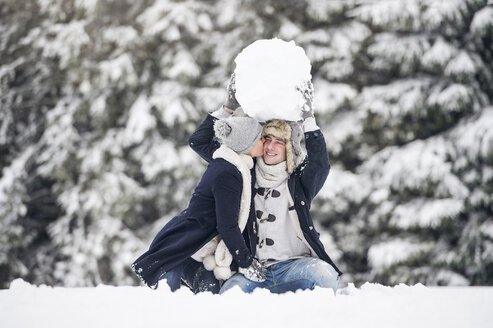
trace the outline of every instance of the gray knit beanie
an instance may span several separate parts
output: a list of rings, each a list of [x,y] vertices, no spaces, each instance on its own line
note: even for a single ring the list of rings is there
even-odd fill
[[[218,120],[214,123],[214,132],[220,143],[225,145],[238,153],[245,153],[252,149],[252,148],[262,135],[262,127],[257,120],[249,117],[229,117],[229,118]]]

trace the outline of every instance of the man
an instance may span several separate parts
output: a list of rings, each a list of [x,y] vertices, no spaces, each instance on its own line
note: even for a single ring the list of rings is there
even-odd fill
[[[257,276],[266,278],[262,281],[253,281],[240,274],[236,274],[224,283],[219,293],[238,285],[244,292],[250,292],[257,288],[266,288],[275,293],[280,293],[302,289],[312,289],[317,286],[337,290],[341,272],[326,253],[315,228],[309,210],[312,200],[321,189],[328,175],[330,166],[324,138],[314,119],[312,107],[313,88],[311,82],[307,82],[304,88],[299,90],[306,98],[306,107],[303,114],[307,156],[305,157],[301,148],[302,131],[299,123],[276,120],[270,121],[264,126],[264,143],[263,156],[256,159],[255,172],[252,176],[255,211],[255,217],[250,217],[243,235],[253,255],[263,265],[254,267],[258,272]],[[235,97],[235,81],[233,73],[228,89],[228,99],[224,106],[206,118],[189,139],[190,146],[203,158],[209,162],[214,151],[220,146],[213,138],[212,127],[216,119],[228,117],[240,106]]]

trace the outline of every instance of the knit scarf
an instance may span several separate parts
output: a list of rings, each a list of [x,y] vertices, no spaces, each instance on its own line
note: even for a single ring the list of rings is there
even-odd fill
[[[251,175],[250,170],[253,166],[253,158],[244,154],[239,154],[226,146],[222,145],[219,149],[214,152],[213,159],[221,158],[233,164],[240,171],[242,178],[242,189],[240,207],[238,217],[238,224],[241,231],[243,231],[248,220],[250,210],[251,192]],[[220,280],[227,280],[232,274],[229,267],[232,261],[232,257],[224,242],[218,234],[191,257],[197,261],[203,262],[205,268],[210,271],[213,271],[216,278]]]
[[[259,187],[268,188],[272,188],[277,186],[283,182],[284,180],[288,179],[289,175],[287,172],[287,166],[286,161],[273,165],[269,165],[265,163],[262,157],[258,157],[255,170],[256,170],[256,180]]]

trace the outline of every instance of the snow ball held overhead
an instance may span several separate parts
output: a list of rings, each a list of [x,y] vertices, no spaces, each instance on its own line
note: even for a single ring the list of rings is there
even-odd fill
[[[236,97],[246,114],[260,121],[266,121],[272,119],[281,119],[291,121],[297,121],[301,119],[301,109],[304,103],[304,97],[295,89],[304,81],[311,80],[311,64],[303,49],[295,45],[294,41],[287,42],[279,39],[272,39],[268,40],[259,40],[246,47],[235,59],[236,67],[235,71],[236,79]]]

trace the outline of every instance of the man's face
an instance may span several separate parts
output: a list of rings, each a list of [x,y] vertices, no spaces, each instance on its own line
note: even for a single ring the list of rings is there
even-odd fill
[[[269,165],[274,165],[282,162],[286,160],[286,147],[284,139],[277,138],[272,135],[267,135],[264,137],[263,152],[263,158],[265,163]]]

